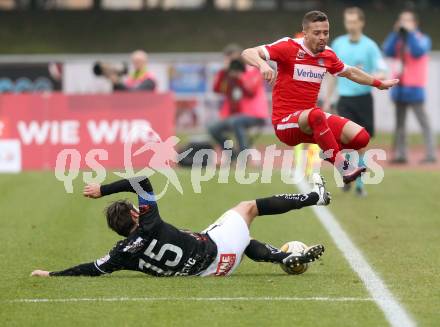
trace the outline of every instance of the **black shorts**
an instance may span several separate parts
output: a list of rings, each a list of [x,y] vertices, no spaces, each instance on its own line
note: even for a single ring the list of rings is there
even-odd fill
[[[373,99],[370,93],[369,94],[357,96],[341,96],[337,104],[337,111],[338,115],[346,118],[360,125],[365,128],[372,138],[374,135],[374,120]]]

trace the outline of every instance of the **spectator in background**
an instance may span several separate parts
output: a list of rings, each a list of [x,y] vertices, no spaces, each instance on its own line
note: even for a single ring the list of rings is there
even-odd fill
[[[379,47],[373,40],[363,34],[363,29],[365,25],[365,16],[363,11],[357,7],[351,7],[344,10],[344,23],[347,34],[337,37],[332,43],[331,47],[339,58],[348,65],[357,67],[371,74],[377,79],[381,79],[385,78],[386,66]],[[372,91],[372,87],[355,83],[348,79],[340,78],[338,79],[330,77],[327,90],[327,94],[324,101],[323,110],[328,112],[330,110],[332,95],[334,91],[336,83],[339,97],[336,107],[338,115],[342,116],[349,119],[365,128],[372,138],[374,135],[374,113]],[[356,179],[356,194],[360,196],[366,196],[366,192],[361,177]],[[364,165],[362,153],[360,151],[359,166]],[[351,184],[344,184],[344,191],[349,191]]]
[[[136,50],[131,55],[131,62],[133,70],[127,75],[127,69],[126,64],[122,66],[99,62],[94,65],[94,73],[98,76],[103,76],[108,79],[109,79],[113,86],[113,90],[126,91],[154,91],[156,88],[156,82],[154,76],[147,70],[148,56],[146,52],[142,50]]]
[[[238,143],[239,151],[241,151],[248,148],[249,144],[247,133],[247,129],[257,126],[263,126],[268,116],[268,105],[266,95],[264,82],[259,70],[244,64],[240,57],[242,49],[238,45],[230,44],[224,50],[224,68],[217,73],[214,82],[214,92],[224,95],[224,99],[220,113],[221,120],[209,126],[208,130],[211,135],[222,148],[224,148],[224,143],[227,139],[226,134],[230,132],[234,133]],[[239,154],[235,149],[233,153],[233,159]]]
[[[394,27],[394,31],[388,35],[383,45],[385,55],[396,59],[396,67],[394,67],[393,72],[400,81],[399,85],[391,90],[391,95],[396,107],[396,124],[394,144],[395,156],[393,160],[394,163],[407,163],[407,147],[405,126],[408,108],[412,108],[419,123],[422,129],[426,150],[426,155],[421,163],[429,163],[436,162],[436,157],[434,137],[431,132],[430,124],[426,113],[424,104],[426,96],[425,93],[425,88],[427,80],[428,54],[431,48],[431,41],[429,37],[418,29],[418,21],[415,13],[405,9],[400,15]]]

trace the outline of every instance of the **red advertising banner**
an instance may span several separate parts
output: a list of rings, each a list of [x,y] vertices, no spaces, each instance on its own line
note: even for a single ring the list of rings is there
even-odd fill
[[[106,168],[119,168],[124,167],[124,145],[129,141],[133,152],[148,142],[153,142],[159,139],[165,140],[174,134],[175,124],[175,103],[171,93],[158,94],[152,93],[117,93],[109,95],[67,95],[59,93],[49,94],[9,94],[0,96],[0,160],[1,162],[2,141],[8,151],[18,147],[17,159],[21,160],[21,169],[25,170],[54,169],[59,152],[67,149],[80,155],[80,168],[88,168],[87,160],[94,159]],[[140,156],[131,156],[132,167],[139,168],[146,167],[148,152]],[[11,160],[14,154],[9,152],[3,157]]]

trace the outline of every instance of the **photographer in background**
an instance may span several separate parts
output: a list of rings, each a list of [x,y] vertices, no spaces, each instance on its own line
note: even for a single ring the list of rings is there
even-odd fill
[[[131,60],[133,71],[127,75],[128,69],[126,65],[117,65],[99,62],[95,64],[93,69],[96,76],[103,76],[111,81],[114,91],[118,90],[121,91],[154,91],[156,87],[156,82],[152,74],[147,71],[148,56],[147,53],[141,50],[136,50],[131,55]]]
[[[230,132],[234,133],[238,143],[239,151],[247,149],[249,145],[249,141],[247,133],[247,129],[257,126],[264,126],[266,120],[268,116],[268,105],[265,90],[264,82],[258,69],[245,65],[241,59],[241,53],[242,49],[238,45],[230,44],[224,50],[224,68],[217,73],[214,83],[214,92],[224,95],[224,100],[220,114],[221,120],[209,126],[208,130],[211,135],[222,148],[224,148],[224,143],[227,139],[226,134]],[[238,155],[237,150],[233,150],[233,159]]]
[[[429,37],[418,29],[418,22],[416,14],[409,10],[404,10],[400,14],[393,31],[386,39],[383,45],[383,49],[386,56],[396,58],[397,67],[393,68],[395,76],[400,79],[400,83],[391,90],[391,95],[396,107],[396,124],[394,144],[395,156],[392,163],[403,164],[407,162],[407,146],[405,126],[408,108],[412,109],[422,129],[426,150],[426,155],[421,163],[431,163],[436,162],[436,155],[434,138],[431,132],[430,124],[425,109],[425,88],[427,81],[428,53],[431,48],[431,41]]]

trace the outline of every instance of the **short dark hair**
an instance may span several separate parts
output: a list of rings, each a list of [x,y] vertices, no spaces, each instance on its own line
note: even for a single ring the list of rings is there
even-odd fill
[[[358,18],[363,22],[365,22],[365,16],[364,12],[361,8],[357,7],[349,7],[344,10],[344,15],[349,14],[357,14]]]
[[[104,210],[107,221],[108,227],[120,235],[126,237],[129,235],[135,224],[132,219],[130,211],[135,209],[129,201],[125,200],[119,200],[112,203]]]
[[[314,10],[316,11],[310,11],[308,12],[304,15],[302,23],[303,29],[310,23],[317,22],[321,22],[328,21],[328,17],[327,16],[324,12],[318,11]]]

